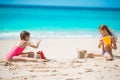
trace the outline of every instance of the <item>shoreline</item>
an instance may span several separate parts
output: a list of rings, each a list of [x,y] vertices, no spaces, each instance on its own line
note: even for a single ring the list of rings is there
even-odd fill
[[[48,32],[50,31],[46,32],[47,31],[43,32],[45,31],[41,32],[34,32],[30,31],[31,33],[31,39],[37,39],[41,38],[44,39],[59,38],[66,38],[64,39],[69,38],[69,39],[73,38],[77,38],[75,39],[80,38],[99,38],[100,35],[101,34],[93,31],[89,32],[85,31],[87,32],[76,31],[72,32],[67,31],[69,32],[63,32],[65,31],[61,32],[57,31],[59,32],[53,32],[55,31],[51,32],[53,31]],[[0,40],[19,40],[19,36],[20,32],[6,32],[8,33],[4,32],[2,33],[0,33]],[[115,33],[114,35],[119,38],[120,38],[120,34],[119,36],[120,33],[117,33],[117,36]]]

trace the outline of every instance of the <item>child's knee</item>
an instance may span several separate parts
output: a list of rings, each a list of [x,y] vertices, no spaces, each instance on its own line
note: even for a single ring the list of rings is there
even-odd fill
[[[112,59],[113,58],[111,54],[110,53],[106,53],[105,52],[104,57],[108,59]]]

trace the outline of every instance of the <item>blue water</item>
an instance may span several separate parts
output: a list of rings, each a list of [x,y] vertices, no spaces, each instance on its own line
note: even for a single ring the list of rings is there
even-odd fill
[[[119,36],[120,34],[120,9],[106,9],[88,8],[69,8],[61,7],[63,8],[57,7],[34,7],[13,7],[7,6],[9,7],[1,6],[0,7],[0,39],[17,38],[18,38],[19,34],[22,30],[26,30],[30,32],[32,37],[36,38],[41,37],[45,38],[46,37],[94,37],[99,36],[98,28],[100,24],[105,24],[110,27],[110,28],[115,34]]]

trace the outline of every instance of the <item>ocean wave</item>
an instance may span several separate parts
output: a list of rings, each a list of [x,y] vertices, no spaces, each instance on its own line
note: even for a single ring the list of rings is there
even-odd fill
[[[86,37],[95,37],[99,36],[95,34],[86,34],[79,32],[81,33],[75,32],[57,32],[47,31],[43,32],[45,31],[41,32],[31,32],[31,38],[73,38]],[[19,39],[19,34],[21,33],[17,32],[9,32],[5,33],[7,32],[3,32],[1,33],[0,34],[0,40],[7,39]]]
[[[40,38],[79,38],[83,37],[88,38],[86,37],[91,38],[98,37],[101,35],[99,33],[93,32],[86,32],[82,31],[84,32],[80,31],[79,32],[75,31],[30,31],[31,35],[31,38],[35,39]],[[0,35],[0,40],[9,39],[20,39],[19,35],[20,37],[20,32],[1,32]],[[120,33],[116,33],[118,34],[115,36],[120,37],[119,35]]]

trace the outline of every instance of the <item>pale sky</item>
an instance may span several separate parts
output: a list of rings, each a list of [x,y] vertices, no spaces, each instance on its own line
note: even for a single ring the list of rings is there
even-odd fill
[[[38,6],[65,6],[80,7],[93,7],[108,8],[120,8],[120,0],[0,0],[0,5],[31,5],[35,6],[33,5]]]

